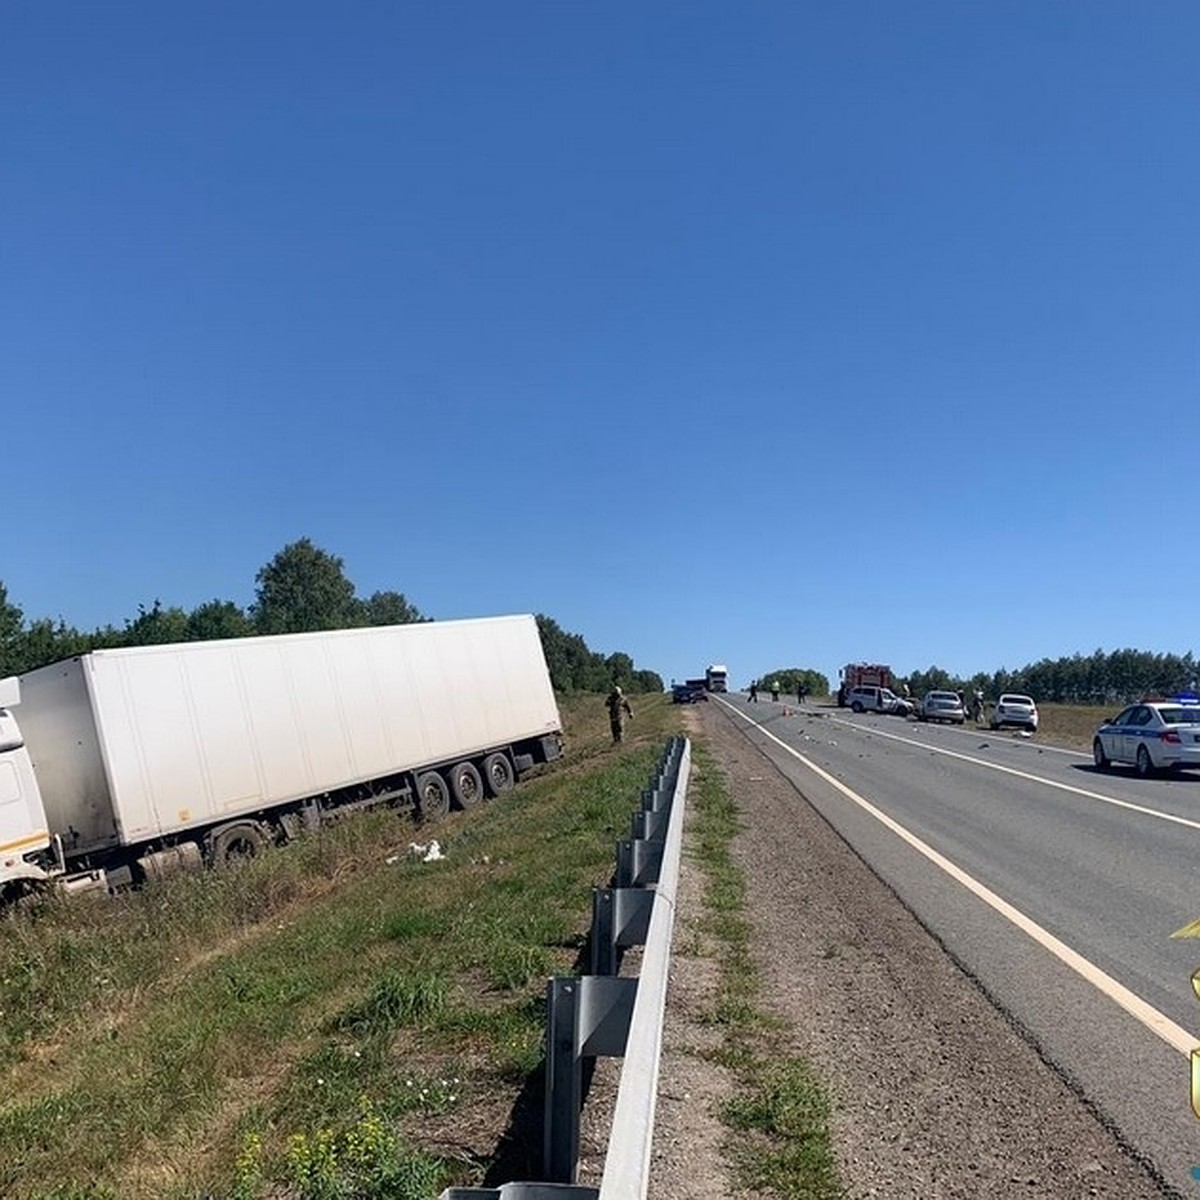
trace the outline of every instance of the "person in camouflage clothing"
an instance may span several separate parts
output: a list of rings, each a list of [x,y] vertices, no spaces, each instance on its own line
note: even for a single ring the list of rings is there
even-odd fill
[[[609,713],[612,736],[614,744],[620,742],[623,737],[625,716],[632,718],[632,709],[620,686],[614,685],[613,689],[608,696],[605,703]]]

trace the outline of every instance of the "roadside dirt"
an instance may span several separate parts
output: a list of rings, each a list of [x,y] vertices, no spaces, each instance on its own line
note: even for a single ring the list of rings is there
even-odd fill
[[[748,902],[764,989],[762,1004],[792,1029],[792,1051],[805,1055],[822,1074],[834,1098],[834,1149],[849,1196],[910,1200],[1037,1198],[1143,1200],[1179,1194],[1154,1178],[966,976],[896,898],[714,704],[688,714],[727,780],[743,823],[734,851],[748,881]],[[738,1195],[721,1152],[725,1132],[714,1114],[733,1082],[698,1055],[716,1036],[704,1018],[713,1009],[717,971],[695,928],[702,900],[699,867],[685,855],[669,996],[650,1194],[660,1200]]]

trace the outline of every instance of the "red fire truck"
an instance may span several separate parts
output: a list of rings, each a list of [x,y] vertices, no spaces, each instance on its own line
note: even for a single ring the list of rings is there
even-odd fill
[[[838,707],[844,707],[846,694],[852,688],[859,686],[874,686],[895,689],[895,678],[890,667],[882,664],[853,663],[847,665],[839,671],[840,680],[837,696]]]

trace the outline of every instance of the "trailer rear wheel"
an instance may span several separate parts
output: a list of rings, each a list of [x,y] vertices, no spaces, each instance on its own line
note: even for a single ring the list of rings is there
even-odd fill
[[[494,796],[499,796],[512,790],[515,785],[515,777],[512,765],[507,755],[501,752],[496,752],[487,756],[483,764],[483,774],[486,779],[490,792]]]
[[[462,809],[468,809],[479,803],[484,797],[483,781],[477,768],[470,761],[462,761],[454,767],[450,775],[450,780],[455,802]]]
[[[218,867],[254,858],[267,844],[268,839],[262,827],[256,822],[240,822],[221,827],[211,832],[206,840],[207,858],[212,865]]]
[[[418,776],[416,783],[417,799],[420,816],[425,820],[439,820],[449,813],[451,805],[451,796],[450,789],[443,777],[436,771],[429,771]]]

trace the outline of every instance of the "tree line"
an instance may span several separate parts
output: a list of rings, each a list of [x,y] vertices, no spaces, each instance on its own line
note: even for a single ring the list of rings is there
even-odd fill
[[[1003,668],[990,674],[980,672],[966,680],[935,666],[911,674],[903,680],[917,697],[934,688],[972,693],[977,689],[992,699],[1006,692],[1025,693],[1040,702],[1098,705],[1122,705],[1149,695],[1169,696],[1196,690],[1200,667],[1190,651],[1182,655],[1124,649],[1108,652],[1098,649],[1088,656],[1078,654],[1052,659],[1047,658],[1012,671]]]
[[[1075,654],[1054,659],[1046,658],[1015,670],[1002,669],[961,677],[934,665],[923,671],[915,671],[897,680],[900,685],[907,684],[913,696],[919,697],[931,690],[948,690],[972,694],[978,689],[991,700],[1006,692],[1029,694],[1039,702],[1090,705],[1122,705],[1150,695],[1172,696],[1185,692],[1196,692],[1200,683],[1200,664],[1190,651],[1181,655],[1125,649],[1107,652],[1099,648],[1090,655]],[[829,694],[829,680],[820,672],[806,668],[793,667],[767,672],[754,681],[759,690],[767,690],[775,680],[783,694],[795,694],[799,683],[803,683],[809,695]]]
[[[608,691],[615,683],[625,691],[643,693],[663,691],[663,681],[656,672],[636,669],[632,658],[626,653],[618,652],[605,656],[589,650],[581,636],[565,632],[550,618],[540,614],[536,618],[550,675],[556,691],[567,693]]]
[[[0,581],[0,677],[22,673],[97,649],[101,649],[431,621],[399,591],[386,590],[361,597],[345,573],[343,560],[303,538],[284,547],[256,573],[255,600],[246,609],[229,600],[213,599],[189,611],[179,606],[164,606],[158,598],[149,607],[139,603],[137,614],[120,628],[110,625],[83,632],[60,619],[41,618],[27,620],[21,608],[9,600],[6,586]],[[662,680],[653,672],[636,670],[631,657],[621,652],[605,656],[589,650],[581,636],[566,633],[552,619],[538,614],[536,619],[553,687],[558,692],[605,691],[616,682],[629,691],[662,691]]]
[[[776,684],[783,695],[797,695],[800,684],[804,686],[806,695],[819,696],[829,695],[830,691],[828,678],[821,672],[807,668],[792,667],[766,673],[761,677],[753,682],[759,691],[768,691]]]

